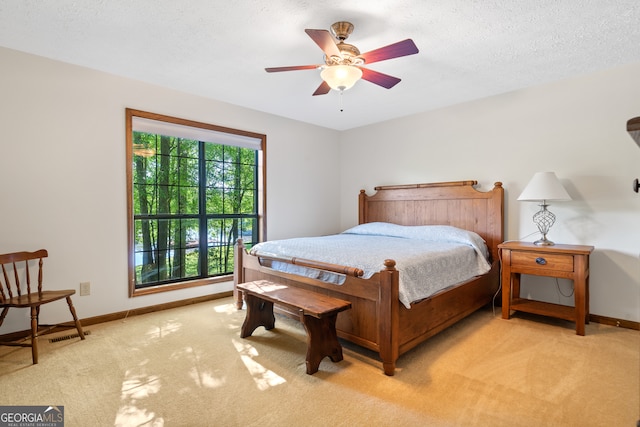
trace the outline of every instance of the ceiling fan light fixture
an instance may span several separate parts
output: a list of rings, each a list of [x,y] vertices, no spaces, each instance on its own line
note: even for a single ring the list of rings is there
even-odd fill
[[[363,73],[361,69],[357,67],[348,65],[332,65],[334,66],[329,66],[323,69],[321,73],[321,77],[332,89],[340,91],[348,90],[362,77]]]

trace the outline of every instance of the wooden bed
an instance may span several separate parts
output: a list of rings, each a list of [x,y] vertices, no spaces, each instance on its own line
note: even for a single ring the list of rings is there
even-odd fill
[[[503,240],[503,203],[504,191],[500,182],[496,182],[492,191],[482,192],[475,189],[476,181],[453,182],[375,187],[375,194],[368,196],[363,189],[359,195],[359,223],[384,222],[406,225],[449,225],[476,232],[486,240],[492,257],[492,268],[489,273],[441,291],[426,299],[413,303],[408,310],[399,300],[399,271],[395,269],[395,260],[386,260],[380,271],[367,280],[358,277],[357,269],[318,262],[294,259],[289,262],[348,274],[342,286],[314,279],[277,271],[268,267],[270,260],[250,255],[239,239],[235,254],[234,284],[263,279],[312,290],[350,301],[353,308],[339,314],[336,326],[338,336],[380,354],[385,375],[394,375],[397,358],[420,343],[489,303],[499,288],[499,267],[498,246]],[[242,308],[242,294],[233,287],[238,309]],[[297,318],[297,313],[285,313]]]

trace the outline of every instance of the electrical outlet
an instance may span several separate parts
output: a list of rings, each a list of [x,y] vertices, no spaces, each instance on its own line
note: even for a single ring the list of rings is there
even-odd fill
[[[90,295],[90,282],[81,282],[80,285],[80,296],[86,296]]]

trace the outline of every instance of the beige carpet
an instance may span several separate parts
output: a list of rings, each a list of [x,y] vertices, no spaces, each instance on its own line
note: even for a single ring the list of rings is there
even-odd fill
[[[64,405],[66,426],[502,426],[562,426],[633,427],[640,416],[640,332],[595,324],[587,325],[587,336],[577,337],[571,323],[524,316],[505,321],[488,309],[481,311],[401,357],[395,377],[384,376],[379,361],[360,348],[345,344],[343,361],[334,364],[327,358],[321,363],[319,372],[311,376],[305,373],[306,336],[300,323],[278,316],[275,330],[257,329],[252,337],[241,339],[238,332],[245,313],[234,310],[231,297],[220,300],[88,327],[91,333],[84,342],[76,339],[50,343],[47,338],[41,339],[40,364],[31,366],[29,349],[0,347],[0,405]]]

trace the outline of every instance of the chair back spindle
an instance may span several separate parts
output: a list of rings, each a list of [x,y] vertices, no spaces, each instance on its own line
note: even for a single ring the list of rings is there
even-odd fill
[[[4,278],[4,284],[0,282],[0,297],[1,297],[0,301],[3,302],[6,300],[12,298],[12,295],[10,287],[8,286],[9,282],[7,272],[4,264],[2,264],[2,270]],[[4,290],[5,286],[6,286],[8,294],[7,294],[6,295]]]

